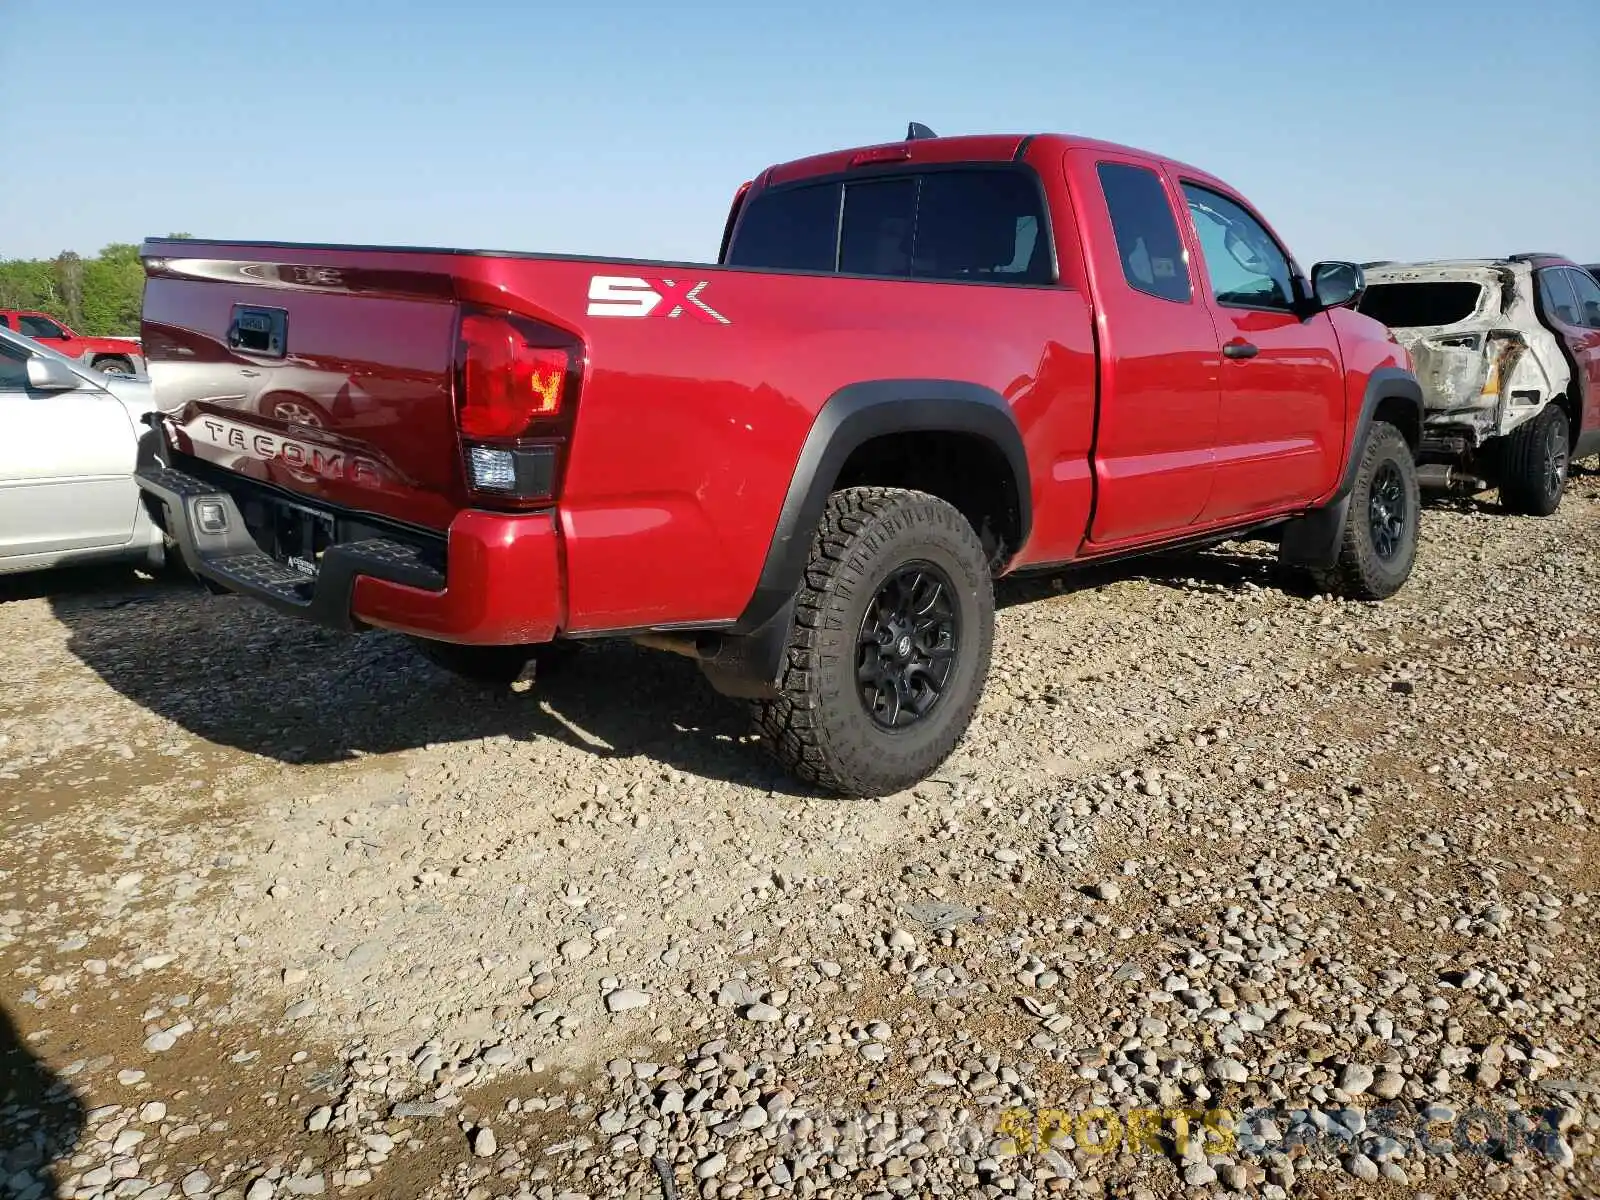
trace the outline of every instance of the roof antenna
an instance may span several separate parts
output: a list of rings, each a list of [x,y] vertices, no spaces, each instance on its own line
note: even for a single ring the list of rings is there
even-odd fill
[[[909,124],[905,140],[917,140],[935,138],[939,135],[926,125],[912,120]]]

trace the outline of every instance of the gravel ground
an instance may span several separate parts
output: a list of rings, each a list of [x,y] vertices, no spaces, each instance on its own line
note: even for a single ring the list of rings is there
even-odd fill
[[[1390,603],[1360,606],[1283,589],[1263,548],[1243,546],[1005,588],[990,686],[968,741],[934,779],[903,795],[868,803],[810,795],[765,762],[737,708],[712,694],[690,662],[621,645],[592,646],[538,687],[487,692],[453,681],[387,634],[343,639],[170,579],[69,571],[0,583],[7,686],[0,694],[0,1079],[0,1196],[278,1198],[325,1194],[409,1197],[1071,1196],[1600,1195],[1600,691],[1600,474],[1579,473],[1554,519],[1518,520],[1476,501],[1431,507],[1412,584]]]

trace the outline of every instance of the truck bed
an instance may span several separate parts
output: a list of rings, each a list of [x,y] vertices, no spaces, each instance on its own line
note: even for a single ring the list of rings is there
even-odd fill
[[[581,633],[731,621],[749,600],[807,433],[825,401],[843,386],[864,379],[957,379],[994,390],[1012,405],[1034,463],[1035,554],[1071,556],[1091,500],[1086,464],[1093,438],[1095,369],[1088,301],[1072,288],[879,279],[607,258],[184,239],[147,241],[143,331],[153,379],[179,453],[194,464],[247,478],[288,499],[413,531],[418,539],[445,534],[463,511],[495,507],[468,493],[460,428],[460,331],[464,312],[506,312],[563,332],[578,344],[577,389],[551,513],[561,540],[563,631]]]

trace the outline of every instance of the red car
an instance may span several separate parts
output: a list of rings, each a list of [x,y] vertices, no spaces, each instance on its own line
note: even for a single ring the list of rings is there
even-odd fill
[[[849,794],[891,793],[921,780],[953,750],[971,720],[990,665],[995,577],[1254,535],[1279,541],[1281,558],[1347,595],[1379,600],[1403,586],[1416,555],[1421,394],[1407,355],[1380,324],[1349,309],[1363,284],[1355,263],[1319,263],[1308,277],[1242,195],[1204,171],[1137,150],[1075,137],[920,137],[772,166],[738,191],[717,265],[422,249],[155,240],[146,243],[145,334],[158,401],[169,387],[193,398],[152,424],[139,481],[194,572],[214,585],[341,630],[398,629],[464,675],[510,678],[556,641],[621,636],[694,657],[718,691],[751,701],[770,749],[802,779]],[[232,351],[263,373],[328,364],[327,387],[359,381],[370,412],[345,419],[334,396],[310,396],[323,423],[286,421],[191,378]],[[216,354],[166,354],[179,335],[214,339]]]
[[[140,341],[129,338],[92,337],[79,335],[54,318],[40,312],[24,310],[0,310],[0,325],[20,333],[58,352],[107,374],[134,375],[144,366],[144,356]]]

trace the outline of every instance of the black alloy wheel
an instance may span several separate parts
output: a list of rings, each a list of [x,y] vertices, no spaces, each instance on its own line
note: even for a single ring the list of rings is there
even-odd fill
[[[1402,546],[1407,516],[1406,488],[1398,466],[1393,461],[1386,461],[1381,464],[1372,481],[1369,496],[1369,519],[1372,543],[1375,552],[1383,560],[1392,561]]]
[[[906,564],[885,579],[864,614],[858,637],[857,682],[862,704],[876,725],[887,730],[901,730],[921,721],[939,704],[956,664],[960,634],[960,618],[949,577],[943,570],[926,560]]]

